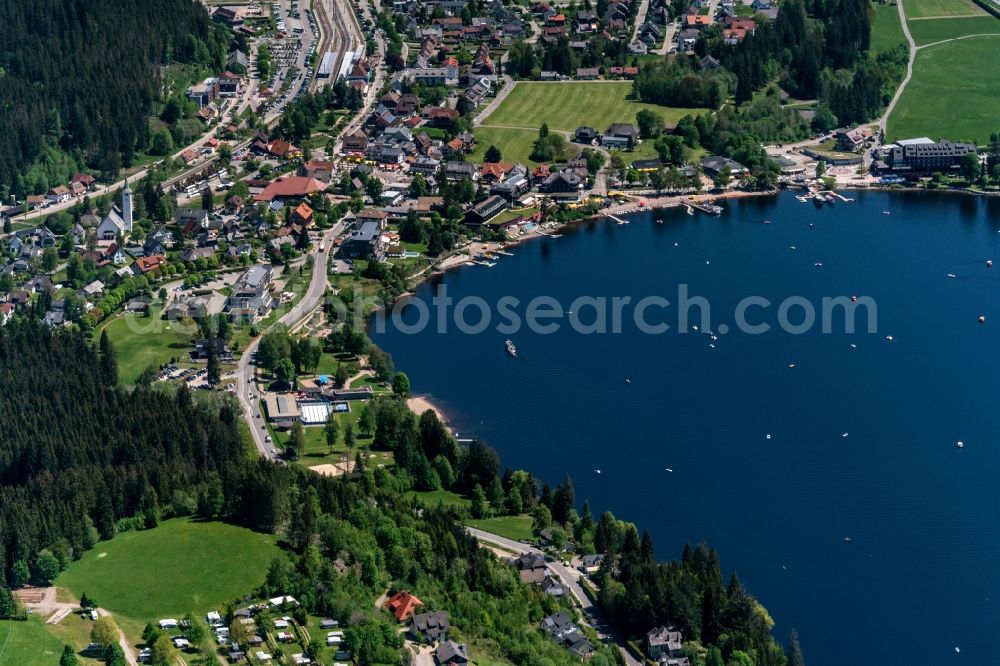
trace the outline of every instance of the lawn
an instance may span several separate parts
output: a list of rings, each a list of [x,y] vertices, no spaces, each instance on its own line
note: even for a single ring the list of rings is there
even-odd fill
[[[508,516],[466,521],[465,525],[517,541],[528,541],[533,540],[532,525],[532,518],[528,515],[520,515],[518,516]]]
[[[1000,91],[995,84],[1000,78],[1000,37],[983,37],[966,39],[919,50],[914,63],[914,74],[888,121],[887,136],[890,140],[924,136],[934,139],[942,137],[957,141],[970,140],[982,144],[986,143],[990,134],[1000,127],[995,111],[1000,101]],[[956,63],[963,63],[962,76],[956,76]]]
[[[68,588],[76,597],[85,592],[97,599],[101,606],[113,613],[140,623],[164,617],[179,617],[190,611],[202,615],[209,610],[220,608],[226,601],[251,592],[262,583],[269,563],[281,553],[274,536],[256,533],[246,529],[217,522],[204,523],[175,518],[151,530],[124,533],[107,542],[100,543],[60,575],[56,585]]]
[[[454,506],[462,508],[469,508],[471,505],[471,500],[451,491],[441,489],[434,491],[414,491],[409,495],[418,499],[426,505],[430,507],[435,507],[441,504],[448,506]]]
[[[31,616],[25,622],[9,621],[0,621],[0,666],[21,666],[31,664],[57,664],[63,648],[62,644],[45,630],[43,622],[39,617]]]
[[[500,149],[503,161],[520,163],[532,166],[539,164],[529,159],[534,141],[538,138],[538,131],[534,129],[517,129],[484,126],[475,128],[476,147],[469,158],[472,163],[481,163],[485,161],[485,154],[491,145]],[[583,147],[577,144],[568,143],[567,157],[572,157]]]
[[[897,8],[893,6],[873,3],[874,19],[871,31],[871,42],[870,47],[872,51],[890,51],[906,42],[902,29]]]
[[[908,19],[920,19],[940,17],[984,15],[984,11],[969,0],[903,0],[904,8]]]
[[[991,34],[1000,34],[1000,20],[992,16],[986,15],[965,18],[930,20],[907,21],[911,35],[918,46],[925,45],[968,35]]]
[[[641,103],[626,99],[632,92],[632,83],[627,81],[609,82],[565,82],[555,83],[533,82],[519,82],[496,111],[485,119],[482,124],[492,127],[515,127],[536,129],[546,122],[553,129],[572,131],[581,126],[590,126],[602,131],[615,122],[635,123],[636,112],[644,108],[657,112],[665,121],[673,122],[688,114],[696,115],[705,109],[680,109]]]
[[[159,318],[163,306],[155,305],[150,308],[150,316],[146,317],[140,314],[126,313],[114,317],[104,327],[116,351],[119,367],[120,382],[125,385],[132,385],[146,367],[152,365],[157,367],[170,361],[171,358],[187,358],[190,349],[189,336],[181,334],[173,329],[175,325]]]

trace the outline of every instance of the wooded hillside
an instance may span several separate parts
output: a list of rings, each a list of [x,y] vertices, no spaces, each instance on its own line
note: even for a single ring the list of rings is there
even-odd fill
[[[226,63],[227,32],[211,23],[202,5],[192,0],[0,0],[0,81],[0,195],[44,192],[47,188],[67,181],[74,171],[84,166],[112,173],[129,164],[137,152],[146,148],[149,140],[148,117],[160,92],[160,66],[171,62],[211,64],[218,70]]]

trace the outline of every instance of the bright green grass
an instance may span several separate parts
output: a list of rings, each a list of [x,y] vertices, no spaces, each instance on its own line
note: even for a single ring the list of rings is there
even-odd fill
[[[471,506],[471,500],[451,491],[440,489],[441,490],[419,492],[414,490],[411,494],[411,497],[415,497],[429,507],[435,507],[439,504],[467,508]]]
[[[62,644],[45,630],[43,620],[32,615],[27,621],[21,622],[4,620],[0,622],[0,666],[23,666],[33,664],[57,664],[63,648]]]
[[[919,46],[931,44],[945,40],[971,35],[988,34],[1000,34],[1000,20],[992,16],[987,15],[966,18],[908,21],[908,26],[915,43]],[[962,77],[971,76],[971,73],[962,72]]]
[[[688,114],[695,115],[705,110],[701,109],[678,109],[637,102],[626,99],[631,93],[633,85],[629,81],[611,82],[563,82],[559,83],[519,82],[498,109],[483,121],[484,125],[495,127],[501,126],[534,129],[547,122],[551,129],[574,131],[579,126],[590,126],[602,132],[610,124],[618,122],[634,124],[636,113],[643,108],[657,112],[665,121],[673,122]]]
[[[50,625],[45,625],[44,629],[62,644],[69,644],[76,652],[79,666],[98,666],[104,662],[91,656],[84,656],[82,652],[90,642],[90,632],[93,626],[93,621],[84,618],[78,613],[71,613],[56,624]]]
[[[889,51],[906,42],[902,29],[897,8],[893,6],[874,3],[872,7],[874,12],[874,20],[871,31],[871,42],[870,47],[872,51]]]
[[[985,12],[969,0],[902,0],[906,14],[908,19],[956,16],[970,16],[981,15]]]
[[[475,163],[482,163],[485,159],[485,154],[490,146],[495,146],[501,151],[502,161],[520,163],[530,166],[535,166],[539,163],[529,159],[534,141],[538,138],[538,131],[534,129],[516,129],[493,127],[488,125],[475,128],[476,148],[468,159]],[[567,141],[567,157],[572,157],[579,151],[580,147]],[[486,120],[488,124],[492,116]]]
[[[525,515],[506,516],[484,519],[466,521],[466,525],[510,539],[518,541],[533,539],[531,516]]]
[[[269,562],[280,554],[275,537],[218,522],[204,523],[176,519],[164,522],[152,530],[124,533],[110,541],[100,543],[60,575],[57,584],[70,590],[77,598],[83,591],[96,598],[102,607],[117,615],[141,622],[167,617],[180,617],[189,611],[199,614],[221,607],[226,601],[251,592],[262,583]]]
[[[187,359],[190,348],[188,336],[182,335],[175,330],[176,325],[160,319],[161,305],[155,305],[150,308],[150,316],[146,317],[140,314],[126,313],[114,317],[104,327],[115,349],[119,367],[119,377],[122,384],[132,386],[144,369],[151,365],[158,366],[168,362],[172,358]]]
[[[969,38],[917,51],[913,75],[888,122],[887,137],[891,140],[924,136],[934,139],[945,138],[958,141],[969,140],[981,144],[986,143],[990,134],[1000,128],[996,112],[1000,99],[1000,90],[995,83],[1000,79],[1000,37]],[[956,63],[963,63],[963,70],[960,76],[956,75]]]

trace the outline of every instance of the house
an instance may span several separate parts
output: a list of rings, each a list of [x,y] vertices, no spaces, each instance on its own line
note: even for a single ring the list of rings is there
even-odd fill
[[[858,127],[853,129],[840,129],[835,132],[836,144],[838,150],[846,152],[855,152],[861,149],[865,143],[871,138],[872,132],[870,128],[866,127]]]
[[[678,49],[683,52],[689,52],[693,51],[695,45],[700,36],[700,32],[697,30],[692,28],[688,28],[680,31],[677,35]]]
[[[152,256],[139,258],[132,264],[133,273],[137,275],[144,275],[152,271],[163,268],[167,263],[166,257],[162,255],[154,255]]]
[[[344,136],[342,140],[342,151],[347,154],[362,153],[366,150],[368,143],[368,137],[359,129]]]
[[[451,641],[446,641],[437,648],[434,654],[434,661],[437,666],[465,666],[470,663],[465,644],[458,644]]]
[[[297,175],[316,179],[324,182],[329,183],[332,178],[333,172],[333,162],[328,160],[310,160],[299,167]]]
[[[68,187],[64,185],[60,185],[53,188],[49,189],[45,196],[47,201],[51,203],[61,203],[67,201],[71,198],[71,193]]]
[[[184,207],[180,207],[176,209],[174,216],[175,223],[182,228],[191,228],[193,230],[197,228],[203,228],[207,227],[209,215],[208,210]]]
[[[0,304],[0,325],[5,325],[10,319],[13,315],[15,308],[14,304],[9,302]]]
[[[580,127],[576,129],[574,136],[574,142],[591,145],[598,138],[598,134],[597,130],[591,127]]]
[[[554,577],[550,575],[546,575],[541,583],[542,590],[547,594],[554,597],[559,597],[564,595],[566,591],[565,587]]]
[[[478,226],[484,224],[510,206],[509,202],[504,198],[498,195],[490,195],[476,202],[465,214],[465,224],[469,226]]]
[[[289,221],[294,224],[303,225],[307,227],[312,225],[314,214],[313,210],[307,203],[302,202],[293,210],[289,217]]]
[[[479,177],[479,169],[472,163],[461,161],[450,161],[445,163],[445,179],[449,181],[468,180],[477,181]]]
[[[252,267],[244,273],[234,285],[226,302],[225,309],[231,319],[244,319],[252,322],[267,316],[273,306],[273,298],[270,292],[270,285],[274,271],[270,265],[262,264]]]
[[[721,65],[720,61],[710,55],[706,55],[698,61],[698,68],[703,71],[711,70],[712,71],[717,70]]]
[[[578,191],[584,185],[584,179],[578,174],[572,171],[567,170],[553,173],[546,177],[539,187],[540,191],[550,193],[562,193]]]
[[[631,150],[635,146],[639,136],[639,131],[637,127],[633,125],[625,123],[614,123],[608,127],[601,138],[601,144],[605,147]]]
[[[712,26],[715,23],[714,18],[709,15],[695,14],[685,14],[683,24],[686,29],[694,29],[699,31]]]
[[[354,230],[342,243],[339,252],[341,256],[351,259],[374,259],[381,262],[385,257],[385,245],[382,240],[382,233],[384,226],[384,221],[356,218]]]
[[[85,297],[89,298],[93,298],[102,294],[105,286],[100,280],[96,280],[82,288],[82,292]]]
[[[701,163],[703,171],[708,177],[714,177],[718,175],[725,166],[728,166],[732,176],[737,177],[748,174],[749,170],[741,164],[731,159],[719,156],[710,156],[703,159]]]
[[[399,622],[404,622],[412,616],[418,606],[424,606],[423,602],[406,590],[400,590],[386,601],[386,609],[394,615]]]
[[[448,633],[450,626],[448,613],[444,611],[435,611],[426,613],[414,614],[411,619],[409,633],[414,640],[429,644],[448,640]]]
[[[661,627],[652,628],[646,635],[646,646],[647,654],[652,660],[672,666],[689,666],[689,661],[685,656],[682,649],[683,637],[681,632],[676,630],[672,627]]]
[[[194,262],[200,259],[207,259],[213,257],[215,253],[215,249],[210,247],[199,247],[197,248],[191,248],[183,252],[179,257],[181,262],[188,263]]]
[[[581,80],[595,80],[599,78],[600,74],[599,68],[595,67],[581,67],[576,70],[576,79]]]
[[[582,572],[591,575],[598,571],[605,557],[605,554],[595,554],[591,555],[584,555],[581,559],[581,563],[578,568]]]

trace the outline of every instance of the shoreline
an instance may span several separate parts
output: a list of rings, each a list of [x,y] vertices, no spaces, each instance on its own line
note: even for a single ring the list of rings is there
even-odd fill
[[[407,407],[419,417],[428,410],[432,411],[443,424],[448,425],[448,421],[443,412],[433,400],[427,395],[419,395],[417,396],[412,396],[406,400]]]

